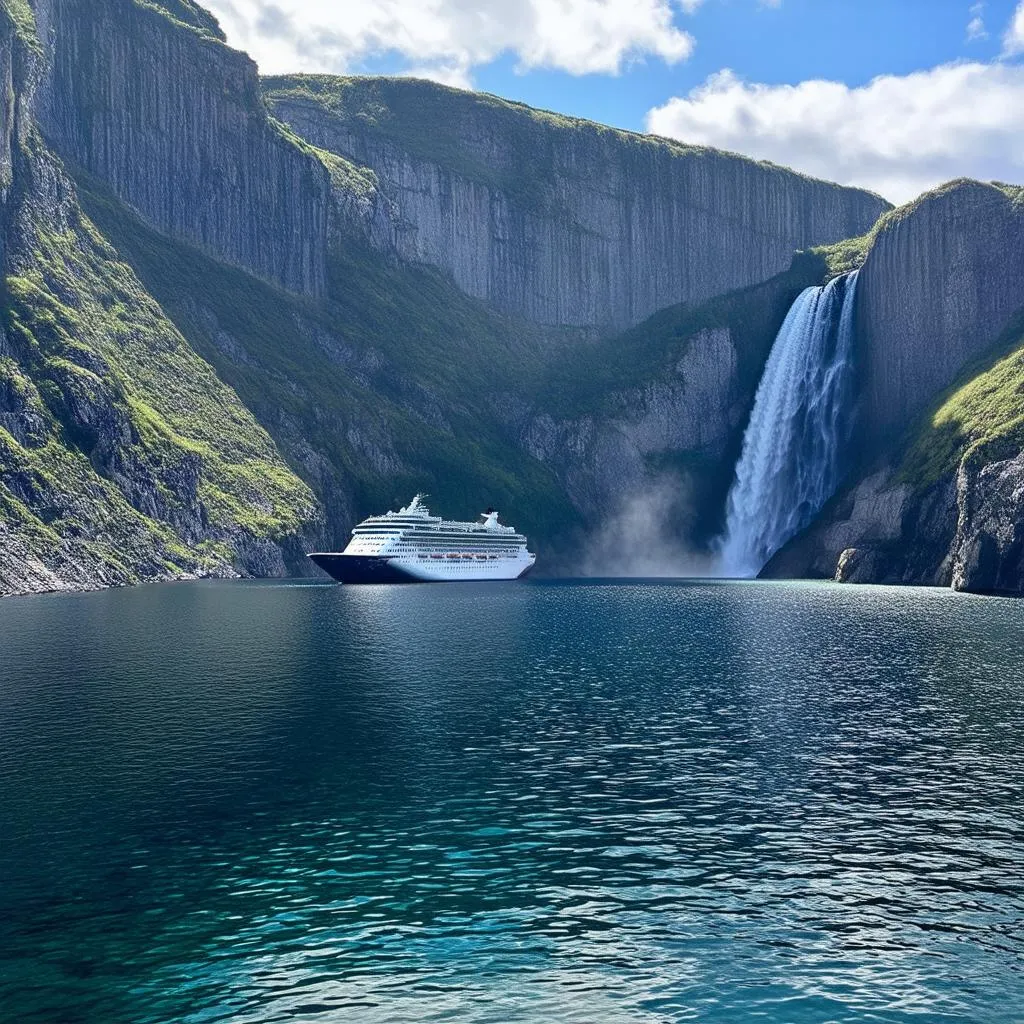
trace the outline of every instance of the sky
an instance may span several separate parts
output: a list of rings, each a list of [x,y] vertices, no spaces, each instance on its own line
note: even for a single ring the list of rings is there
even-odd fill
[[[217,15],[231,44],[250,53],[265,74],[295,72],[416,75],[637,131],[644,131],[768,159],[815,176],[871,189],[900,204],[943,182],[962,176],[1024,184],[1024,0],[425,0],[199,0]]]

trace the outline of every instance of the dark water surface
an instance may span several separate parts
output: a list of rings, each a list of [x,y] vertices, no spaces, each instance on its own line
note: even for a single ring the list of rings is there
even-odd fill
[[[1024,603],[918,590],[775,584],[470,584],[396,588],[204,583],[0,602],[0,1020],[20,1022],[511,1021],[629,1022],[1024,1021]]]

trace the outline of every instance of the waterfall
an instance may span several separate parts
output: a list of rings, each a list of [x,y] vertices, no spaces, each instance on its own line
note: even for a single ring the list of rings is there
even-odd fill
[[[756,397],[734,481],[728,498],[726,530],[722,548],[723,571],[729,576],[754,576],[787,541],[808,524],[834,492],[839,482],[845,448],[850,438],[853,389],[852,370],[853,326],[857,271],[822,286],[806,289],[794,302],[774,342]]]

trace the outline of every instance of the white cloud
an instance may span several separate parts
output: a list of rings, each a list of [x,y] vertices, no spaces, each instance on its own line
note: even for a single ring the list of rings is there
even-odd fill
[[[1009,56],[1024,53],[1024,2],[1021,2],[1016,9],[1010,24],[1004,36],[1004,54]]]
[[[969,11],[971,18],[967,26],[966,33],[966,40],[969,42],[981,40],[987,38],[988,34],[983,17],[986,5],[985,0],[979,0],[970,6]]]
[[[231,43],[253,55],[264,74],[298,71],[343,72],[367,57],[394,54],[422,75],[468,85],[474,67],[490,62],[503,53],[513,53],[522,69],[553,68],[576,74],[617,73],[630,62],[652,56],[671,64],[688,58],[694,46],[692,37],[674,23],[677,10],[692,12],[702,0],[416,0],[224,0],[204,0],[219,19]]]
[[[647,130],[691,143],[711,145],[770,160],[833,181],[871,188],[895,202],[903,202],[940,183],[959,176],[1024,182],[1024,67],[1010,64],[956,63],[904,76],[882,76],[857,89],[835,81],[806,81],[794,86],[747,83],[728,70],[717,73],[685,97],[674,98],[647,113]]]

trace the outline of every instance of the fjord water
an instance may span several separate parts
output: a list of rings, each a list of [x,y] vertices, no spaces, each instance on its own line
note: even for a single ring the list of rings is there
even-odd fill
[[[853,376],[854,318],[858,270],[824,285],[805,289],[792,306],[775,340],[759,386],[727,504],[727,521],[722,553],[723,570],[729,575],[752,578],[789,539],[809,524],[835,491],[840,479],[852,426],[854,398]]]
[[[228,583],[185,584],[0,602],[0,1015],[7,1021],[198,1022],[330,1021],[619,1022],[1020,1021],[1024,1016],[1024,603],[931,591],[765,583],[599,584],[537,582],[400,588]]]

